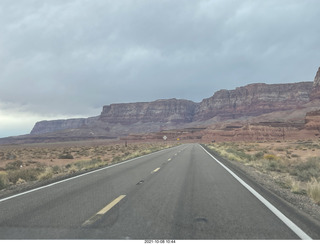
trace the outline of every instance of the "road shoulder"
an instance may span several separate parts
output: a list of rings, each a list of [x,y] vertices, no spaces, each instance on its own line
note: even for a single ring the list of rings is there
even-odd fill
[[[310,201],[307,197],[294,194],[288,190],[280,188],[269,176],[258,172],[252,168],[239,163],[228,161],[209,148],[202,144],[202,145],[207,151],[221,162],[266,199],[275,206],[285,215],[301,228],[314,239],[320,239],[320,207]]]

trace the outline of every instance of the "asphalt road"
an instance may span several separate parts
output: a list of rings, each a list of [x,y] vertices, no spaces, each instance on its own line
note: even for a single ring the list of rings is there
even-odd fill
[[[287,223],[273,212],[260,200],[215,160],[199,144],[186,144],[122,163],[34,190],[23,194],[0,200],[0,239],[210,239],[291,239],[310,238],[298,227]]]

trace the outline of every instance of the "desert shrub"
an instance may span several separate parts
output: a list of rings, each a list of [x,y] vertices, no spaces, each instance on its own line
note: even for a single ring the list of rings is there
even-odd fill
[[[312,157],[314,158],[309,158],[306,162],[293,165],[289,171],[291,175],[297,176],[299,180],[303,181],[307,181],[313,179],[311,178],[316,178],[316,179],[320,177],[320,158],[318,157]]]
[[[239,149],[232,148],[228,148],[227,150],[226,148],[226,152],[230,153],[241,159],[241,161],[250,161],[252,160],[252,156],[250,154],[246,154],[243,150]]]
[[[52,178],[53,176],[53,171],[51,167],[47,167],[49,168],[46,168],[46,170],[38,175],[38,179],[41,180],[47,180]]]
[[[59,166],[56,165],[52,167],[52,170],[54,174],[58,174],[61,170]]]
[[[271,154],[267,154],[263,156],[263,158],[268,160],[271,161],[277,161],[278,159],[279,158],[275,155]]]
[[[266,160],[262,163],[265,165],[265,169],[270,171],[283,172],[284,168],[284,165],[278,160],[279,161],[273,160]]]
[[[4,172],[0,172],[0,190],[5,188],[9,183],[9,181],[6,173]]]
[[[112,160],[112,163],[119,162],[121,161],[121,157],[119,156],[114,156]]]
[[[84,168],[88,165],[88,161],[79,161],[76,163],[72,165],[74,166],[78,169],[76,170],[80,170]]]
[[[5,169],[8,170],[15,170],[20,169],[20,166],[24,163],[20,160],[18,160],[16,161],[7,163]]]
[[[256,159],[262,159],[264,156],[264,152],[261,151],[256,153],[255,152],[254,157]]]
[[[13,183],[16,184],[19,179],[22,179],[28,182],[29,181],[33,181],[37,180],[38,176],[43,170],[39,168],[32,168],[28,169],[24,169],[14,170],[8,171],[8,180]]]
[[[282,187],[283,188],[287,189],[291,189],[294,187],[292,187],[294,183],[293,179],[291,177],[287,177],[283,179],[275,179],[275,183]]]
[[[6,154],[5,159],[8,160],[13,160],[17,158],[18,157],[14,154],[9,152],[9,153]]]
[[[307,188],[307,192],[310,197],[313,201],[319,205],[320,205],[320,184],[314,177],[311,182],[308,183]]]
[[[267,165],[266,169],[272,171],[279,171],[278,168],[278,163],[275,161],[271,161],[270,159],[267,163]]]
[[[300,185],[300,182],[298,181],[293,180],[291,184],[291,192],[295,194],[300,194],[302,195],[307,193],[306,190],[302,189]]]
[[[58,158],[61,159],[73,159],[75,158],[71,155],[73,154],[67,153],[62,153],[64,154],[60,154]]]
[[[90,160],[85,161],[81,161],[77,162],[74,164],[73,165],[74,166],[79,170],[90,169],[97,168],[107,164],[107,162],[103,162],[101,158],[99,156],[98,158],[94,158]],[[72,166],[71,164],[68,168],[72,168]]]
[[[239,157],[233,154],[227,153],[222,153],[221,155],[226,158],[232,161],[241,162],[243,162],[243,160]]]

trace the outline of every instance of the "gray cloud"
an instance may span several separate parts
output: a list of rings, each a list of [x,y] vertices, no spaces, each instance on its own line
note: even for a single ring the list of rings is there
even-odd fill
[[[2,0],[0,4],[0,108],[3,114],[7,111],[22,111],[46,118],[61,116],[67,117],[96,115],[103,105],[122,102],[147,101],[175,97],[197,101],[210,96],[216,91],[224,88],[229,89],[255,82],[280,83],[313,80],[315,72],[320,64],[320,48],[318,44],[320,33],[318,18],[320,11],[320,2],[316,0],[286,0],[278,1],[228,0],[172,1],[126,0],[122,1],[100,0],[50,0],[16,1]]]

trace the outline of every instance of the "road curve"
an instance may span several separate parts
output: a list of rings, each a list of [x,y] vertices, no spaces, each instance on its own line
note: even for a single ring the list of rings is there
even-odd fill
[[[138,158],[77,177],[34,190],[27,193],[0,200],[0,239],[210,239],[307,239],[311,237],[302,231],[302,235],[280,218],[273,212],[247,188],[198,144],[186,144]]]

